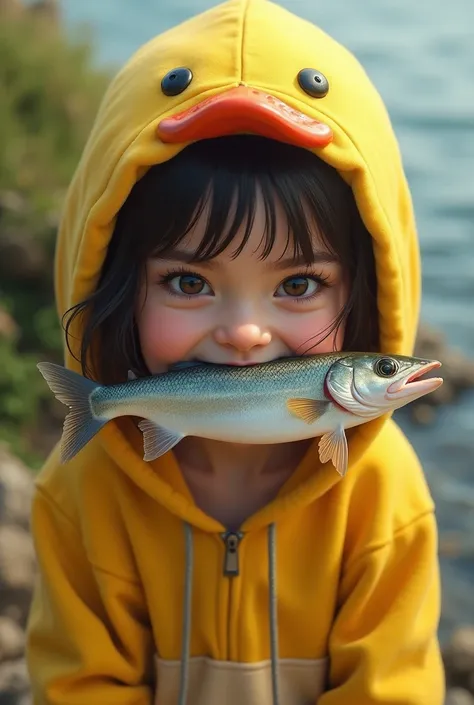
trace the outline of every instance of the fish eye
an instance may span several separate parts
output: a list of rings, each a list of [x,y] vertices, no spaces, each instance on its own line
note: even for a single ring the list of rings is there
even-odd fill
[[[315,98],[322,98],[326,96],[329,90],[329,83],[327,78],[318,70],[310,68],[304,68],[298,74],[297,79],[300,86],[304,92]]]
[[[183,67],[178,67],[168,72],[163,78],[161,82],[161,88],[164,95],[169,96],[175,96],[181,94],[190,84],[193,78],[193,73],[189,68]]]
[[[374,366],[374,370],[377,375],[383,377],[391,377],[396,374],[399,368],[397,361],[392,358],[384,357],[386,358],[381,358],[376,361]]]

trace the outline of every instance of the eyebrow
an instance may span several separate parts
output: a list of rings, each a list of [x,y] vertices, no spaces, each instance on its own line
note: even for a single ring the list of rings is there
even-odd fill
[[[301,254],[292,257],[282,258],[268,265],[278,270],[284,270],[299,266],[309,266],[312,264],[330,264],[339,263],[339,258],[335,254],[325,250],[313,251],[311,262]],[[196,263],[203,267],[211,270],[216,268],[217,264],[216,259],[202,260],[196,260],[194,252],[184,250],[172,249],[158,255],[152,255],[150,259],[157,261],[176,261],[188,264]]]

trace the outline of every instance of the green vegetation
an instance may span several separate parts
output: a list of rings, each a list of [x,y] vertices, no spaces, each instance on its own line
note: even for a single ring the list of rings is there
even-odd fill
[[[35,12],[25,10],[13,18],[0,16],[0,440],[8,441],[12,450],[32,466],[38,466],[59,435],[63,411],[54,400],[35,367],[37,361],[46,359],[62,362],[62,338],[54,304],[53,283],[53,264],[55,235],[61,204],[109,77],[94,66],[90,38],[66,38],[57,26]]]

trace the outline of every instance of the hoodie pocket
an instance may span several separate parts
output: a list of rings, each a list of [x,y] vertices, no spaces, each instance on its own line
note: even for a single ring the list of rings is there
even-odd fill
[[[271,660],[254,663],[219,661],[206,657],[194,657],[189,660],[189,677],[187,691],[186,705],[250,705],[274,705],[271,684]],[[328,667],[328,658],[314,660],[296,659],[279,659],[280,705],[314,705],[325,689]],[[161,659],[155,656],[157,686],[155,700],[155,705],[178,705],[181,679],[181,662]]]

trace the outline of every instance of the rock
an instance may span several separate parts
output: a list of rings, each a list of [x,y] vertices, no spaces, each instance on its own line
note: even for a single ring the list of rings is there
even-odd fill
[[[24,9],[22,0],[0,0],[0,17],[15,18],[19,16],[23,11]]]
[[[449,686],[468,690],[472,689],[474,669],[474,626],[466,626],[455,631],[443,652],[444,663],[446,672],[446,679]]]
[[[33,478],[31,472],[16,458],[11,455],[4,446],[0,445],[0,526],[11,525],[19,525],[25,529],[29,529],[30,510],[33,491]]]
[[[33,705],[32,697],[31,697],[30,693],[26,693],[17,698],[15,705]]]
[[[21,624],[25,622],[31,598],[36,566],[33,544],[29,531],[29,520],[33,486],[33,479],[31,474],[22,463],[11,455],[4,446],[0,446],[0,614],[16,620]]]
[[[461,688],[455,688],[447,690],[447,696],[445,701],[445,705],[474,705],[474,697],[467,691]]]
[[[25,0],[0,0],[0,17],[5,17],[8,19],[15,19],[24,15],[25,12],[41,20],[45,20],[54,26],[59,26],[60,20],[59,0],[37,0],[33,3],[25,2]]]
[[[22,657],[25,645],[25,636],[23,631],[17,623],[11,619],[6,617],[0,617],[0,663],[6,660],[11,660]]]
[[[441,373],[446,383],[435,392],[424,399],[441,399],[446,396],[446,392],[440,393],[444,386],[450,389],[450,393],[455,394],[463,389],[474,388],[474,359],[467,358],[463,353],[449,345],[443,333],[425,324],[421,324],[419,330],[415,347],[415,355],[422,358],[439,359],[443,366]],[[435,371],[431,374],[436,377],[439,373]]]
[[[458,558],[464,554],[464,543],[465,543],[463,535],[459,532],[443,532],[439,538],[439,555],[444,558],[449,558],[451,559]]]
[[[428,425],[434,422],[436,417],[436,412],[433,406],[426,402],[422,403],[421,400],[418,404],[414,404],[413,408],[411,410],[412,414],[412,420],[416,423],[420,425]]]
[[[0,233],[0,275],[5,278],[26,281],[43,278],[49,270],[48,256],[39,240],[19,229],[9,228]]]
[[[33,487],[33,477],[26,467],[9,453],[4,445],[0,445],[0,705],[31,705],[28,677],[25,661],[23,657],[25,645],[25,626],[31,600],[36,564],[32,540],[29,531],[29,518]]]
[[[0,664],[0,701],[1,705],[23,705],[31,702],[28,696],[29,686],[29,682],[26,664],[24,659],[20,659],[13,661],[7,661]]]
[[[8,610],[16,608],[20,623],[25,623],[31,599],[35,575],[36,564],[33,544],[30,534],[24,529],[14,526],[0,526],[0,614],[4,614]]]
[[[24,214],[28,208],[28,201],[24,196],[17,191],[11,190],[0,190],[0,220],[6,212],[17,214]],[[2,0],[0,0],[0,13],[2,12]]]
[[[435,407],[451,403],[457,398],[462,391],[474,388],[474,359],[470,359],[454,348],[449,345],[443,333],[426,324],[421,324],[419,329],[415,347],[415,356],[430,359],[438,359],[442,364],[442,369],[433,371],[426,377],[442,375],[445,383],[434,392],[411,403],[403,412],[410,414],[412,421],[418,424],[428,425],[435,419]]]
[[[35,0],[37,1],[28,6],[29,13],[37,19],[43,22],[52,28],[58,30],[61,24],[61,14],[58,0]]]

